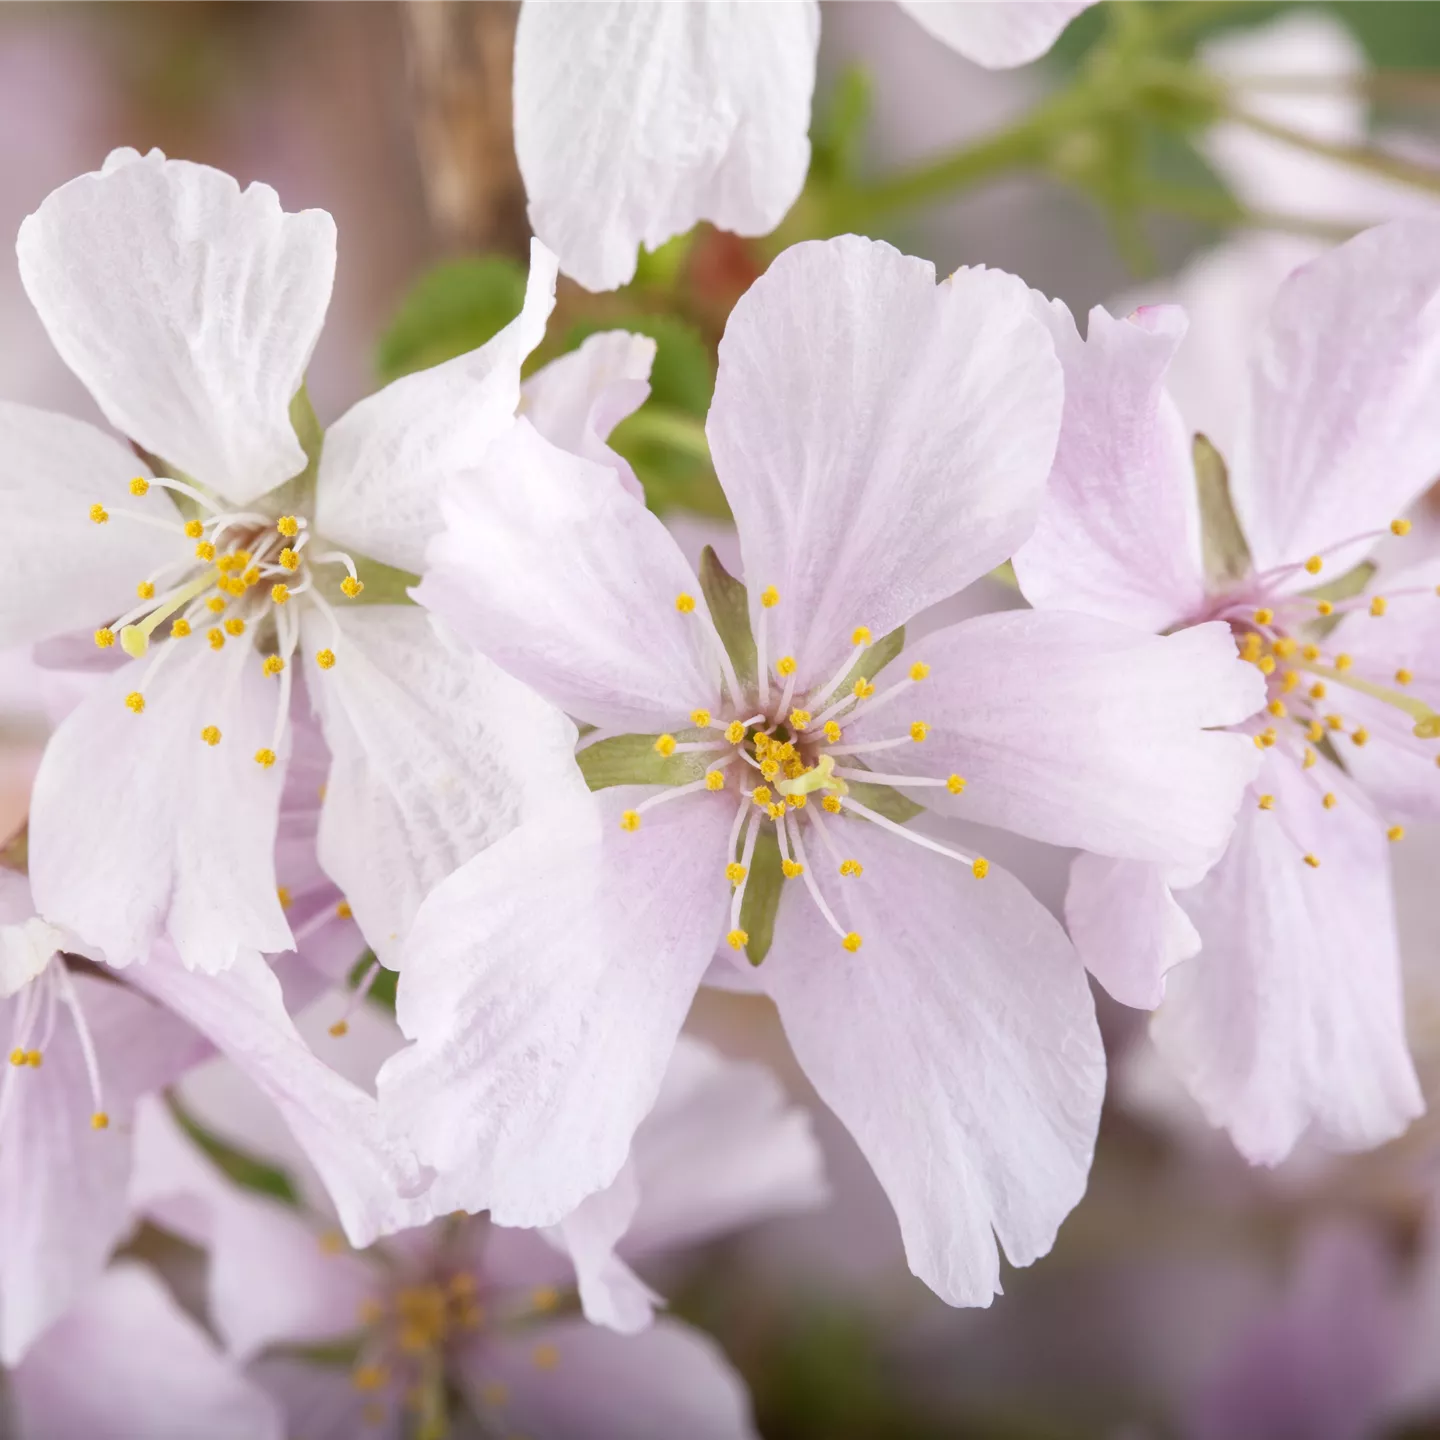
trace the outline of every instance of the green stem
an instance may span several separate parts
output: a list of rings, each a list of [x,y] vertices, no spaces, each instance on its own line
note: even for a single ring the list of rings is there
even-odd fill
[[[670,408],[646,406],[635,412],[623,422],[626,438],[659,442],[677,451],[709,463],[710,454],[703,421],[698,418]]]
[[[1148,210],[1171,214],[1218,226],[1270,230],[1338,243],[1350,238],[1363,226],[1358,221],[1352,225],[1317,220],[1304,216],[1256,209],[1242,205],[1223,192],[1211,192],[1176,186],[1149,185],[1140,197],[1141,204]]]

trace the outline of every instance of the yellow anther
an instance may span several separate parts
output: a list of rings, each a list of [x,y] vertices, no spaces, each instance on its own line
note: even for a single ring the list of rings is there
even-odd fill
[[[340,1231],[333,1229],[326,1229],[320,1233],[317,1239],[319,1248],[324,1255],[337,1255],[342,1253],[346,1247],[345,1238]]]
[[[930,672],[930,666],[926,663],[917,661],[910,667],[909,674],[910,681],[919,682],[924,680]]]
[[[1265,607],[1261,607],[1254,612],[1254,620],[1256,624],[1263,625],[1269,625],[1274,618],[1274,611]]]
[[[1327,689],[1324,683],[1317,681],[1310,688],[1308,693],[1310,698],[1318,700],[1326,697]]]
[[[812,717],[811,712],[797,708],[791,710],[789,717],[790,726],[797,731],[803,731],[811,721]]]
[[[857,698],[864,699],[871,697],[875,692],[875,688],[866,677],[859,677],[852,687],[852,692]]]
[[[797,878],[804,873],[804,865],[792,859],[783,859],[782,864],[782,873],[785,879]]]
[[[10,1052],[10,1063],[17,1068],[22,1067],[26,1064],[26,1054],[24,1050],[17,1047]]]
[[[213,614],[219,614],[225,607],[226,601],[221,597],[217,595],[208,598],[206,602],[206,606]]]
[[[91,1115],[91,1124],[93,1130],[100,1131],[108,1129],[110,1122],[108,1114],[103,1111],[97,1111]]]
[[[727,941],[731,948],[738,951],[744,947],[748,942],[749,937],[747,932],[742,929],[736,928],[728,932]]]
[[[554,1286],[543,1285],[535,1288],[530,1295],[531,1310],[543,1313],[552,1311],[559,1305],[560,1293]]]
[[[916,721],[909,726],[909,735],[912,742],[921,743],[928,737],[928,725],[924,722]]]
[[[315,657],[316,661],[320,668],[327,670],[333,667],[337,661],[333,651],[328,648],[324,648],[317,652]]]
[[[281,536],[288,538],[294,538],[299,532],[298,520],[293,516],[286,515],[279,518],[276,524],[276,529]]]
[[[276,763],[276,754],[271,748],[261,748],[255,752],[254,761],[262,767],[268,769]]]
[[[364,583],[355,577],[347,576],[341,581],[341,591],[348,598],[356,598],[364,588]]]
[[[96,503],[89,508],[89,517],[92,522],[98,524],[103,524],[107,522],[110,517],[103,505]]]
[[[1344,722],[1343,717],[1337,714],[1332,714],[1325,717],[1326,723],[1329,728],[1334,731],[1344,731]]]
[[[372,1364],[356,1365],[352,1373],[351,1380],[355,1389],[362,1392],[371,1392],[381,1390],[388,1382],[388,1372],[383,1366]]]
[[[233,616],[224,620],[224,630],[231,636],[239,636],[245,632],[245,621],[239,617]]]
[[[129,481],[129,492],[136,497],[142,497],[147,494],[150,487],[150,482],[142,476],[137,476]]]
[[[725,777],[723,771],[717,769],[706,772],[705,783],[707,790],[714,792],[722,790],[725,784]]]
[[[195,557],[207,562],[215,560],[216,550],[214,544],[207,540],[201,540],[195,547]]]
[[[767,609],[772,608],[779,603],[780,596],[778,590],[773,586],[768,586],[762,591],[761,598],[761,606]]]
[[[328,1028],[328,1032],[332,1037],[341,1038],[348,1034],[349,1030],[348,1022],[342,1018],[332,1023]]]
[[[1406,686],[1412,682],[1413,678],[1413,673],[1409,670],[1405,668],[1400,668],[1395,673],[1394,678],[1397,685]]]
[[[217,650],[223,648],[225,641],[224,631],[217,627],[212,627],[207,633],[207,639],[212,649]]]
[[[1327,617],[1333,613],[1334,606],[1330,601],[1321,599],[1316,604],[1316,611],[1322,617]]]
[[[695,599],[692,595],[682,592],[675,598],[675,609],[682,614],[688,614],[693,612],[696,604]]]
[[[826,795],[822,797],[822,807],[827,813],[836,814],[840,813],[842,809],[842,802],[838,795]]]
[[[767,812],[770,818],[777,821],[783,817],[786,812],[787,806],[785,802],[774,802],[767,807]]]
[[[553,1370],[559,1363],[559,1351],[553,1344],[541,1344],[534,1347],[531,1358],[535,1366],[539,1369],[545,1371]]]
[[[1258,800],[1258,808],[1262,810],[1268,811],[1273,809],[1275,804],[1275,798],[1273,794],[1262,794]]]
[[[281,566],[288,570],[293,571],[299,567],[300,562],[298,554],[289,547],[284,547],[280,552],[278,559]]]
[[[1387,607],[1387,602],[1385,598],[1379,595],[1372,597],[1369,609],[1369,613],[1375,617],[1381,617],[1386,613]]]
[[[1240,650],[1242,658],[1252,663],[1258,657],[1262,647],[1262,639],[1256,632],[1247,632],[1241,641]]]
[[[41,1068],[43,1061],[43,1052],[39,1049],[29,1049],[25,1055],[25,1062],[28,1067],[34,1069]]]
[[[1321,653],[1319,647],[1313,644],[1306,644],[1301,651],[1303,659],[1309,662],[1313,662],[1317,660]]]
[[[772,758],[768,758],[761,762],[759,767],[762,775],[766,780],[773,781],[780,775],[780,763]]]
[[[193,519],[186,522],[184,528],[184,532],[187,537],[193,539],[198,539],[203,535],[204,529],[203,523],[197,519]]]
[[[349,919],[353,917],[353,909],[347,900],[342,899],[335,905],[335,915],[340,919]]]
[[[1304,857],[1304,863],[1313,869],[1318,869],[1320,865],[1319,859],[1313,853],[1307,853]]]
[[[143,694],[137,690],[128,694],[125,701],[126,707],[137,715],[143,713],[145,706],[145,700]]]
[[[1281,659],[1289,658],[1296,650],[1299,642],[1288,636],[1282,636],[1275,641],[1273,647],[1274,654]]]
[[[844,936],[841,942],[844,949],[852,954],[858,951],[863,943],[861,935],[857,932],[851,931]]]
[[[737,886],[745,879],[747,871],[745,866],[735,862],[730,862],[725,869],[725,877],[733,886]]]
[[[756,787],[752,793],[752,803],[763,808],[771,802],[772,794],[768,787],[762,785]]]
[[[1338,803],[1338,797],[1332,792],[1326,792],[1322,798],[1322,803],[1325,809],[1329,810],[1334,808]]]
[[[621,829],[628,832],[634,832],[640,827],[641,819],[640,813],[633,809],[628,809],[622,812],[619,822]]]
[[[200,738],[208,745],[212,747],[217,746],[222,737],[221,732],[215,725],[209,725],[202,729]]]
[[[872,634],[869,628],[864,626],[859,626],[852,633],[852,644],[856,647],[870,645],[872,638]]]
[[[1262,673],[1268,676],[1274,672],[1277,663],[1272,655],[1264,655],[1256,662],[1258,667]]]
[[[1269,713],[1277,718],[1284,718],[1287,714],[1287,708],[1282,700],[1277,698],[1268,703],[1267,709]]]
[[[1287,694],[1294,691],[1300,684],[1301,678],[1297,671],[1289,670],[1282,672],[1281,679],[1282,692]]]
[[[1389,528],[1394,535],[1402,537],[1408,534],[1411,529],[1411,521],[1401,518],[1392,521]]]
[[[113,630],[108,627],[101,627],[94,632],[94,644],[100,648],[109,648],[113,646],[116,638]]]
[[[270,655],[265,657],[262,666],[263,673],[267,676],[279,675],[285,668],[285,660],[278,655]]]
[[[1367,743],[1369,738],[1368,731],[1362,726],[1355,729],[1351,736],[1352,743],[1358,746],[1363,746]]]
[[[674,736],[669,734],[662,734],[654,741],[653,748],[656,753],[667,758],[673,754],[676,748],[676,742]]]
[[[988,875],[990,866],[988,860],[983,857],[977,857],[972,864],[972,872],[976,879],[983,879]]]
[[[953,795],[958,795],[962,793],[966,787],[966,782],[964,778],[957,774],[951,774],[947,779],[945,783],[948,792]]]
[[[286,603],[289,597],[289,587],[282,582],[277,582],[272,585],[270,593],[272,601],[279,606]]]
[[[1397,842],[1403,839],[1405,834],[1404,826],[1399,825],[1395,825],[1387,828],[1387,839],[1392,842]]]
[[[1307,746],[1303,753],[1302,768],[1307,769],[1312,768],[1317,762],[1318,757],[1316,752]]]
[[[136,589],[137,598],[144,600],[148,600],[153,598],[155,593],[155,588],[153,583],[149,581],[142,581],[137,584]]]
[[[793,656],[783,656],[777,661],[776,668],[778,674],[783,677],[788,677],[794,673],[797,667],[797,662]]]
[[[1304,562],[1304,569],[1313,576],[1321,571],[1323,564],[1322,558],[1318,555],[1313,555]]]
[[[691,724],[697,728],[702,729],[709,727],[712,718],[709,710],[701,708],[692,711],[690,716]]]
[[[789,794],[785,798],[785,802],[789,809],[800,809],[805,808],[808,798],[806,794],[802,793]]]
[[[232,582],[232,590],[236,593],[242,593],[245,588],[253,587],[261,579],[261,573],[258,567],[252,567],[244,571],[239,581],[240,590],[233,590],[236,582]]]
[[[1324,738],[1325,726],[1318,720],[1312,720],[1307,727],[1307,739],[1316,744]]]
[[[276,888],[277,899],[282,911],[288,909],[293,901],[292,893],[288,886],[281,885]]]
[[[837,744],[842,737],[842,728],[835,720],[826,721],[823,731],[826,741],[831,744]]]
[[[839,875],[846,877],[858,877],[863,874],[863,868],[860,862],[854,859],[843,859],[839,867]]]
[[[725,739],[734,746],[740,744],[745,740],[746,728],[743,722],[736,720],[729,723],[725,731]]]

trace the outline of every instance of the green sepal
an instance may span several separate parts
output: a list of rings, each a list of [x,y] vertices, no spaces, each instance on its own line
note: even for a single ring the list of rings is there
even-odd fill
[[[716,757],[708,752],[690,752],[664,757],[653,749],[657,736],[632,734],[615,737],[592,744],[579,751],[576,758],[587,784],[592,791],[627,784],[673,786],[692,782],[702,777],[709,761]],[[700,731],[680,734],[677,738],[698,739]]]
[[[893,787],[850,780],[848,784],[849,792],[858,803],[897,823],[904,824],[923,812],[924,808]]]
[[[772,944],[776,915],[782,890],[786,882],[783,874],[778,840],[773,826],[767,826],[759,835],[751,859],[740,916],[740,926],[747,934],[746,955],[751,965],[758,967],[765,959]]]
[[[757,684],[757,653],[750,620],[748,596],[744,584],[728,574],[711,547],[707,545],[702,551],[699,569],[699,581],[715,627],[729,655],[741,685],[747,689]]]
[[[1207,581],[1213,589],[1241,580],[1251,569],[1251,558],[1247,543],[1235,512],[1230,492],[1226,462],[1206,436],[1197,433],[1194,437],[1192,450],[1201,532],[1203,565]]]
[[[904,626],[900,626],[864,649],[833,694],[838,695],[852,689],[855,683],[862,677],[870,682],[903,651],[905,642]],[[833,697],[827,695],[823,700],[828,704]],[[844,716],[839,720],[843,727]]]
[[[382,964],[366,996],[366,1003],[372,1004],[393,1014],[396,1003],[398,979],[398,973]],[[351,991],[357,988],[376,959],[374,952],[367,948],[353,965],[346,982]]]
[[[172,1091],[167,1097],[169,1107],[176,1121],[189,1137],[227,1177],[242,1187],[271,1197],[293,1206],[299,1204],[299,1193],[291,1176],[284,1170],[268,1163],[220,1138],[193,1117]]]

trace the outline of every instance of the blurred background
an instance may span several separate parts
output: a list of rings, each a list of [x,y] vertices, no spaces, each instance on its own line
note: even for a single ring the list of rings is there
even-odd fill
[[[1292,266],[1367,223],[1440,204],[1440,3],[1103,5],[1079,18],[1047,60],[1015,72],[985,72],[936,43],[895,5],[825,5],[811,185],[777,236],[749,243],[702,229],[646,259],[629,290],[595,298],[566,283],[541,361],[600,327],[644,328],[661,342],[652,401],[617,433],[657,508],[687,544],[725,543],[725,514],[702,443],[717,340],[730,306],[782,243],[855,225],[949,269],[976,262],[1007,268],[1081,312],[1163,297],[1191,303],[1194,343],[1176,381],[1188,418],[1224,442],[1228,401],[1257,309]],[[1115,1071],[1090,1190],[1045,1262],[1006,1275],[1006,1294],[987,1312],[950,1311],[907,1273],[891,1209],[847,1136],[816,1107],[836,1197],[825,1213],[777,1222],[696,1257],[665,1279],[678,1310],[712,1331],[750,1380],[766,1437],[994,1437],[1009,1440],[1440,1435],[1440,1123],[1423,1119],[1400,1141],[1362,1158],[1302,1153],[1276,1171],[1251,1170],[1169,1087],[1146,1050],[1144,1018],[1097,994]],[[335,299],[308,382],[322,422],[386,379],[480,344],[518,309],[528,232],[510,135],[511,4],[8,4],[0,8],[0,230],[9,236],[52,187],[99,164],[114,145],[151,146],[274,185],[287,209],[320,206],[335,215],[341,240]],[[986,164],[986,143],[1095,65],[1100,49],[1138,23],[1163,27],[1175,64],[1251,83],[1254,104],[1333,152],[1322,156],[1141,98],[1019,172]],[[1417,825],[1394,853],[1415,1052],[1434,1104],[1440,1093],[1440,836]],[[0,397],[100,418],[51,349],[10,262],[0,265]],[[0,836],[23,821],[30,774],[60,696],[21,658],[0,656]],[[762,1058],[808,1099],[766,1001],[707,991],[691,1024],[732,1054]],[[1069,855],[990,835],[981,847],[1058,908]],[[999,582],[957,602],[972,610],[1013,603]]]

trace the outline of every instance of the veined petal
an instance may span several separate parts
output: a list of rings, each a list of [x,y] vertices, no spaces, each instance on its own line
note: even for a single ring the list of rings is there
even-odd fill
[[[1284,757],[1267,760],[1257,787],[1275,796],[1273,809],[1245,806],[1226,855],[1201,883],[1177,896],[1203,940],[1202,953],[1169,976],[1166,999],[1151,1026],[1155,1044],[1215,1125],[1224,1127],[1251,1163],[1278,1164],[1307,1133],[1329,1148],[1359,1151],[1393,1138],[1424,1108],[1404,1035],[1401,977],[1384,834],[1355,791],[1332,772],[1328,782],[1342,798],[1332,811],[1321,807],[1321,787]],[[1307,850],[1319,857],[1319,869],[1302,863]]]
[[[451,488],[444,503],[446,529],[431,544],[425,576],[414,595],[479,649],[566,712],[597,725],[640,732],[668,730],[696,707],[718,708],[720,669],[713,642],[707,643],[706,603],[694,573],[660,520],[618,482],[613,471],[562,451],[545,440],[523,419],[489,448],[472,485]],[[676,607],[681,594],[695,601],[688,614]]]
[[[970,60],[990,69],[1004,69],[1026,64],[1046,54],[1072,19],[1096,0],[987,0],[917,0],[897,0],[901,8],[934,37]]]
[[[713,1339],[677,1321],[662,1319],[642,1335],[624,1336],[579,1320],[563,1320],[531,1328],[522,1336],[492,1338],[462,1353],[455,1378],[480,1416],[503,1429],[500,1433],[613,1440],[758,1440],[744,1384]]]
[[[1251,386],[1246,422],[1232,470],[1232,495],[1258,570],[1296,561],[1362,533],[1382,530],[1428,487],[1440,469],[1440,408],[1433,403],[1440,381],[1440,218],[1398,220],[1365,232],[1297,270],[1279,289],[1250,362]],[[1362,557],[1368,545],[1350,546],[1328,563],[1336,575]],[[1311,578],[1297,570],[1297,588]]]
[[[129,493],[130,479],[151,473],[118,441],[82,421],[24,406],[0,403],[0,503],[6,519],[0,531],[0,649],[45,639],[106,622],[134,605],[137,585],[163,564],[190,553],[185,538],[118,518],[130,511],[176,515],[167,501],[142,500]],[[91,519],[91,507],[99,503],[110,518],[99,525]]]
[[[212,973],[223,969],[248,948],[277,952],[291,947],[291,935],[276,894],[273,855],[284,762],[262,768],[253,755],[271,742],[275,710],[274,690],[250,644],[235,642],[217,655],[198,637],[162,642],[182,649],[163,663],[145,688],[143,713],[131,713],[125,697],[138,691],[152,659],[134,661],[102,680],[58,728],[47,747],[34,786],[30,827],[30,874],[38,909],[104,951],[111,964],[126,965],[143,957],[167,933],[188,966]],[[221,732],[218,744],[207,744],[201,733],[213,725]]]
[[[288,416],[328,308],[335,262],[335,223],[323,210],[286,214],[273,188],[256,182],[242,191],[233,178],[207,166],[168,160],[154,149],[145,156],[117,151],[102,170],[78,177],[53,192],[21,226],[17,246],[22,281],[56,348],[116,429],[181,471],[238,504],[247,503],[299,472],[307,463]]]
[[[409,1412],[400,1405],[388,1406],[378,1424],[369,1408],[372,1397],[355,1386],[349,1368],[290,1358],[282,1354],[262,1358],[248,1367],[247,1376],[271,1398],[285,1417],[287,1434],[310,1440],[389,1440],[406,1440],[411,1430]]]
[[[848,236],[793,246],[740,298],[727,323],[707,430],[718,475],[734,510],[755,625],[764,588],[777,587],[780,601],[767,615],[771,654],[796,656],[802,677],[816,681],[833,670],[859,624],[880,636],[969,584],[1013,553],[1033,527],[1055,451],[1063,401],[1061,369],[1026,289],[1004,274],[964,269],[937,287],[933,267],[879,242]]]
[[[617,330],[590,335],[578,349],[555,358],[523,383],[521,411],[540,434],[559,448],[613,468],[627,489],[643,500],[643,492],[629,464],[605,443],[613,428],[642,405],[650,392],[649,377],[657,346],[651,337]]]
[[[591,4],[524,4],[516,33],[514,76],[514,142],[535,232],[559,255],[562,269],[589,290],[612,290],[633,278],[638,244],[652,250],[703,220],[742,235],[764,235],[775,227],[800,193],[810,161],[808,134],[820,19],[817,4],[636,6],[614,1]]]
[[[847,955],[806,896],[787,897],[778,916],[774,944],[761,972],[798,1060],[815,1087],[855,1137],[896,1209],[911,1270],[951,1305],[988,1305],[1001,1286],[996,1238],[1013,1264],[1024,1266],[1049,1250],[1060,1223],[1085,1190],[1104,1087],[1105,1060],[1084,971],[1059,926],[1016,880],[995,868],[980,881],[945,859],[860,822],[846,841],[863,860],[864,874],[839,896],[840,883],[825,877],[833,901],[863,937],[863,950]]]
[[[1164,387],[1166,371],[1186,332],[1186,315],[1175,306],[1154,306],[1119,321],[1097,306],[1090,312],[1087,336],[1083,343],[1067,309],[1058,301],[1039,312],[1047,319],[1065,375],[1065,414],[1055,461],[1037,528],[1014,557],[1015,572],[1025,596],[1036,608],[1078,610],[1150,630],[1163,630],[1198,612],[1205,598],[1194,473],[1188,434]]]
[[[382,1108],[472,1211],[487,1208],[502,1225],[550,1225],[619,1174],[638,1124],[653,1104],[682,1022],[721,932],[729,898],[723,872],[733,807],[705,791],[654,810],[632,834],[619,829],[619,815],[638,798],[631,787],[620,787],[591,798],[565,822],[522,826],[468,863],[432,892],[416,917],[403,958],[397,1013],[402,1029],[417,1043],[388,1062],[378,1077]]]
[[[537,241],[532,242],[529,279],[521,313],[485,345],[434,367],[401,378],[359,402],[326,431],[317,485],[315,526],[329,541],[416,574],[423,568],[426,542],[441,529],[440,498],[444,485],[468,474],[479,462],[490,442],[511,424],[521,395],[520,366],[541,340],[554,303],[556,258]]]
[[[416,607],[376,605],[338,612],[342,641],[335,666],[310,680],[333,757],[317,836],[321,863],[344,893],[369,943],[386,964],[396,964],[405,932],[425,894],[460,865],[519,824],[588,793],[574,757],[575,726],[559,711],[480,654],[442,641],[430,616]],[[332,642],[329,622],[314,613],[304,620],[307,649]]]
[[[274,1404],[219,1352],[199,1325],[182,1311],[161,1282],[139,1263],[127,1262],[115,1265],[45,1336],[9,1378],[18,1414],[18,1435],[24,1440],[49,1440],[53,1437],[103,1436],[107,1440],[254,1440],[282,1440],[286,1429]]]
[[[968,782],[961,796],[925,791],[926,803],[945,813],[1106,855],[1201,871],[1217,857],[1229,835],[1240,799],[1259,762],[1250,737],[1207,729],[1239,722],[1259,708],[1265,697],[1260,672],[1239,660],[1228,626],[1208,623],[1161,638],[1090,616],[1052,610],[982,615],[926,637],[912,651],[932,668],[929,678],[903,698],[844,727],[846,743],[901,736],[914,718],[930,726],[926,742],[885,753],[886,770],[935,776],[955,771]]]

